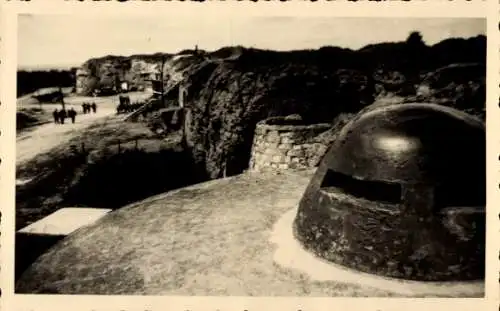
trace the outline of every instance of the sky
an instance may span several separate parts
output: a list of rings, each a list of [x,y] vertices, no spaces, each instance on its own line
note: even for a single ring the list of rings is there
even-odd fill
[[[201,49],[211,51],[226,46],[241,45],[247,47],[277,50],[315,49],[327,45],[358,49],[368,44],[405,40],[410,32],[419,30],[425,42],[430,45],[451,37],[472,37],[486,32],[486,19],[459,18],[362,18],[264,16],[266,17],[227,17],[207,16],[195,20],[183,18],[174,19],[154,16],[127,18],[112,17],[98,18],[88,16],[62,15],[20,15],[18,22],[18,68],[38,68],[78,66],[90,58],[108,55],[119,55],[146,54],[160,52],[172,53],[197,46]]]

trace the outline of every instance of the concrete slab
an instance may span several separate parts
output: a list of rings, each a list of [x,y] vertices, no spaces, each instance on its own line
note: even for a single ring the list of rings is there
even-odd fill
[[[26,184],[32,181],[32,179],[16,179],[16,186],[21,186]]]
[[[18,231],[18,233],[43,234],[44,235],[55,235],[59,236],[63,235],[67,235],[82,227],[89,225],[93,223],[111,211],[111,209],[83,208],[76,207],[74,208],[63,208],[36,222],[31,224],[24,228]]]

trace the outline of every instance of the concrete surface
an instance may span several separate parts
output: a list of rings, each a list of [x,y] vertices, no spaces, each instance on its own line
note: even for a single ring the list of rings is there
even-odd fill
[[[98,220],[111,211],[111,209],[83,208],[75,207],[77,208],[64,208],[60,209],[46,217],[23,228],[18,231],[20,233],[41,234],[46,235],[68,235],[80,228],[91,224]]]
[[[254,296],[396,297],[419,297],[421,293],[398,289],[394,290],[375,282],[358,282],[355,278],[315,279],[306,271],[288,266],[276,258],[275,251],[283,250],[283,243],[269,238],[276,234],[275,225],[284,214],[297,206],[314,170],[257,173],[249,172],[238,176],[207,182],[159,195],[112,212],[91,225],[81,229],[64,239],[39,258],[20,278],[16,285],[16,293],[89,294],[124,295]],[[289,260],[300,257],[296,247],[291,244],[285,246]],[[448,297],[450,293],[438,292],[431,296]]]
[[[274,254],[274,261],[282,267],[295,270],[308,275],[311,280],[322,281],[343,282],[347,282],[394,293],[396,295],[408,295],[420,297],[433,297],[437,296],[444,297],[483,297],[485,292],[484,281],[460,282],[430,282],[408,281],[400,279],[388,278],[360,272],[338,265],[334,264],[315,256],[311,253],[305,250],[299,242],[293,237],[292,228],[292,224],[295,218],[297,212],[297,208],[292,208],[284,214],[276,223],[273,230],[270,241],[276,244],[277,248]]]

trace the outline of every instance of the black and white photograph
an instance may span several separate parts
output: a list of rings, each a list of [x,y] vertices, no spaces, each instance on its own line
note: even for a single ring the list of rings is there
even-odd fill
[[[462,17],[381,17],[201,15],[195,19],[155,16],[135,16],[32,13],[17,16],[17,46],[15,180],[15,294],[181,296],[469,298],[485,298],[486,200],[486,100],[487,18]]]

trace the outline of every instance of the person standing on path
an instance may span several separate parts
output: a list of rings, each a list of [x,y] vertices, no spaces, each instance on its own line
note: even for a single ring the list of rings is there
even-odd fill
[[[94,101],[92,104],[92,107],[93,113],[96,113],[97,107]]]
[[[59,124],[59,110],[58,112],[57,107],[53,112],[54,123],[57,124]]]
[[[68,114],[71,119],[73,124],[75,123],[75,120],[77,113],[73,108],[70,108],[70,111],[69,109]]]
[[[59,115],[60,123],[63,124],[64,124],[65,118],[67,117],[67,113],[65,109],[64,108],[60,110]]]

